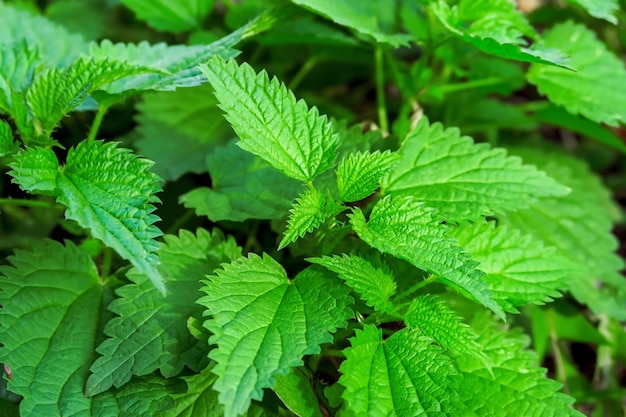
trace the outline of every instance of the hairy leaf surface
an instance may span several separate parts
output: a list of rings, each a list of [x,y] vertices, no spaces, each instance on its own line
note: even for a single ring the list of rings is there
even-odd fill
[[[396,284],[395,279],[391,271],[382,263],[377,263],[359,256],[350,254],[345,254],[341,256],[336,255],[332,257],[325,256],[320,258],[312,258],[306,259],[310,262],[324,266],[334,272],[369,305],[380,311],[390,313],[394,311],[394,307],[390,300],[395,293],[396,289]]]
[[[391,4],[385,3],[380,3],[375,0],[291,0],[295,3],[332,20],[337,23],[355,30],[365,35],[371,36],[376,42],[387,43],[395,47],[406,45],[412,40],[412,36],[404,33],[389,33],[392,28],[388,27],[393,21],[389,22],[388,14]]]
[[[382,152],[374,151],[376,152],[358,153],[352,154],[338,163],[337,171],[337,183],[340,199],[347,202],[360,200],[370,195],[376,190],[383,175],[390,171],[398,158],[397,154],[388,151]]]
[[[456,381],[452,378],[456,373],[449,357],[442,353],[442,349],[434,345],[431,339],[421,336],[419,332],[407,329],[400,330],[384,341],[382,337],[382,330],[367,324],[362,330],[356,330],[356,336],[350,339],[351,347],[344,350],[346,358],[340,369],[342,373],[339,383],[346,388],[343,394],[344,404],[338,416],[344,417],[369,416],[373,417],[384,416],[444,416],[457,399],[456,390]]]
[[[222,109],[226,112],[226,117],[239,137],[239,146],[252,153],[259,156],[289,177],[304,182],[312,181],[317,175],[332,167],[335,159],[337,136],[327,118],[319,115],[317,108],[309,109],[303,100],[297,101],[292,92],[275,78],[271,80],[264,71],[258,74],[247,64],[238,65],[234,60],[227,62],[219,58],[212,58],[208,65],[200,67],[214,88]]]
[[[467,356],[456,357],[457,366],[461,373],[463,382],[459,385],[458,392],[460,396],[459,406],[463,408],[458,415],[473,417],[517,415],[523,409],[524,416],[535,417],[582,417],[582,414],[568,407],[574,401],[571,397],[560,392],[561,384],[545,377],[546,370],[538,365],[536,355],[531,351],[526,349],[529,343],[528,338],[517,329],[505,331],[486,321],[491,318],[480,317],[473,323],[476,329],[480,329],[478,341],[493,365],[489,370],[475,359]],[[478,325],[478,320],[484,320]]]
[[[303,193],[297,198],[296,202],[290,212],[287,228],[279,245],[279,250],[321,226],[326,221],[341,212],[344,208],[340,203],[335,202],[331,195],[323,193],[315,187],[307,187]]]
[[[542,241],[503,225],[496,227],[494,222],[483,223],[478,222],[471,225],[463,225],[451,228],[450,233],[473,258],[480,263],[480,269],[487,274],[484,278],[493,293],[493,297],[506,311],[517,312],[517,307],[530,303],[543,304],[561,295],[559,290],[567,287],[567,281],[575,271],[574,265],[552,248],[543,246]]]
[[[151,213],[155,210],[152,203],[160,201],[154,194],[160,190],[157,176],[149,172],[151,162],[133,155],[128,149],[118,148],[116,143],[91,142],[83,141],[68,152],[66,164],[60,168],[54,152],[47,148],[31,148],[16,157],[16,161],[11,164],[13,180],[27,191],[55,195],[58,202],[67,207],[65,218],[77,221],[81,226],[89,229],[92,235],[114,249],[124,258],[132,262],[137,269],[148,276],[161,292],[166,292],[161,275],[155,267],[159,262],[156,252],[158,246],[154,239],[162,234],[153,224],[160,219]]]
[[[176,33],[187,31],[198,27],[211,10],[214,4],[214,0],[178,0],[173,2],[166,0],[121,0],[122,3],[136,14],[138,18],[144,21],[154,28],[160,31],[166,31]]]
[[[161,262],[158,269],[164,277],[168,292],[164,298],[146,277],[134,270],[127,276],[134,282],[117,290],[118,297],[107,307],[118,316],[108,322],[104,330],[108,338],[96,349],[101,355],[90,368],[92,373],[87,382],[87,393],[92,395],[105,391],[112,385],[119,387],[128,382],[133,375],[146,375],[158,369],[164,377],[170,378],[179,374],[185,365],[195,372],[200,370],[208,351],[204,342],[193,337],[187,329],[187,320],[191,317],[201,320],[203,308],[195,303],[201,286],[200,281],[222,263],[235,259],[241,255],[241,251],[232,238],[226,238],[218,229],[210,233],[200,228],[196,235],[183,230],[179,236],[167,235],[159,253]]]
[[[515,4],[507,0],[462,0],[457,7],[451,8],[445,0],[439,0],[431,3],[431,7],[435,15],[439,20],[451,33],[482,51],[502,58],[534,63],[548,64],[565,68],[570,68],[566,56],[557,49],[548,49],[539,42],[535,42],[531,47],[527,47],[523,35],[536,39],[536,34],[523,15],[516,9]]]
[[[252,399],[259,400],[263,397],[263,389],[273,385],[275,375],[286,374],[291,368],[302,364],[302,356],[319,352],[319,344],[333,341],[330,333],[345,325],[352,312],[346,307],[351,301],[347,288],[323,269],[309,268],[301,272],[294,280],[290,281],[281,265],[265,254],[262,258],[254,254],[249,256],[225,265],[207,280],[202,290],[207,294],[197,302],[207,308],[206,312],[211,318],[205,322],[205,326],[213,335],[209,342],[218,346],[208,356],[217,362],[214,371],[219,377],[213,388],[220,392],[219,400],[225,407],[225,416],[230,417],[242,414],[247,410]]]
[[[298,182],[285,176],[258,157],[242,150],[232,141],[227,146],[218,148],[206,158],[206,164],[211,175],[212,188],[204,187],[197,188],[181,196],[180,200],[186,207],[195,209],[197,215],[204,215],[213,221],[229,220],[236,221],[243,221],[249,219],[275,219],[283,217],[288,213],[293,201],[304,186]]]
[[[572,193],[562,198],[544,198],[528,209],[502,217],[500,220],[540,239],[548,246],[556,248],[559,255],[574,263],[578,270],[568,280],[568,287],[577,300],[587,305],[597,313],[607,314],[620,320],[626,320],[626,311],[623,306],[626,301],[626,281],[620,273],[624,266],[624,262],[615,252],[618,247],[618,242],[611,232],[614,222],[621,216],[608,191],[584,163],[562,153],[525,149],[520,149],[515,151],[544,170],[555,178],[572,188]],[[597,280],[604,284],[598,289]]]
[[[350,218],[350,222],[358,236],[371,246],[379,250],[409,262],[418,268],[434,274],[443,282],[459,291],[464,295],[477,300],[503,318],[504,314],[499,305],[492,299],[492,295],[483,279],[484,273],[476,269],[478,263],[459,247],[454,239],[447,235],[447,228],[437,216],[436,212],[422,203],[414,201],[411,197],[392,197],[386,196],[375,205],[367,222],[360,208],[355,208]]]
[[[540,92],[545,95],[554,103],[564,107],[573,114],[580,114],[592,120],[614,126],[626,122],[626,69],[622,60],[609,51],[603,43],[597,39],[595,33],[582,25],[570,21],[556,25],[544,34],[546,45],[561,49],[571,55],[571,64],[578,72],[573,72],[540,65],[532,65],[527,75],[529,81],[537,86]]]
[[[475,144],[470,137],[460,135],[459,130],[455,128],[445,129],[438,123],[430,124],[424,117],[406,138],[399,151],[400,160],[382,182],[381,187],[384,192],[394,195],[409,195],[438,209],[447,220],[457,220],[510,211],[527,206],[541,196],[559,196],[567,194],[568,189],[531,165],[523,165],[518,156],[507,156],[505,149],[492,148],[487,143]]]
[[[410,328],[418,331],[423,335],[431,338],[454,355],[468,355],[478,360],[486,367],[490,366],[488,357],[482,352],[482,348],[477,342],[477,335],[469,326],[462,322],[461,318],[441,300],[433,294],[424,294],[414,298],[409,307],[404,319],[406,325]]]

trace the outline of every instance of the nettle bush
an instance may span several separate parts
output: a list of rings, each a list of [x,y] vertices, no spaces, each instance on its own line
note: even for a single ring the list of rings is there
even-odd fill
[[[626,70],[618,57],[624,38],[617,25],[618,0],[549,2],[531,13],[508,0],[454,1],[295,0],[289,2],[188,0],[0,2],[0,153],[2,162],[0,241],[7,258],[0,267],[0,357],[5,376],[0,388],[0,415],[7,416],[443,416],[617,416],[622,414],[626,307],[626,284],[612,229],[622,212],[592,168],[611,173],[615,188],[625,176],[619,162],[626,148],[618,135],[626,116]]]

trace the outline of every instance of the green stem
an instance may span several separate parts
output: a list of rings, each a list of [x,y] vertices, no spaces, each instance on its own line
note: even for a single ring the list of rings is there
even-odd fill
[[[497,77],[490,77],[481,79],[464,82],[446,84],[441,86],[437,87],[440,92],[446,94],[460,91],[469,90],[481,87],[490,86],[500,84],[504,81],[506,81],[501,78]]]
[[[4,198],[0,198],[0,205],[15,205],[19,206],[38,207],[47,208],[54,207],[56,203],[49,201],[32,200],[24,199]]]
[[[107,278],[109,276],[112,264],[113,251],[109,248],[105,248],[103,252],[101,274],[103,280]]]
[[[166,234],[174,234],[178,232],[180,228],[192,218],[195,214],[194,210],[188,210],[181,216],[170,226],[166,232]]]
[[[300,85],[303,80],[318,62],[316,58],[311,58],[306,61],[288,84],[290,90],[294,90]]]
[[[410,288],[404,292],[397,298],[395,304],[400,305],[403,300],[412,298],[415,293],[422,288],[436,280],[436,275],[430,275],[429,277],[417,283]]]
[[[384,85],[383,45],[377,43],[375,51],[376,84],[377,101],[379,124],[381,129],[385,134],[389,132],[389,124],[387,114]]]
[[[93,122],[88,136],[86,141],[90,142],[94,141],[98,133],[100,126],[105,115],[108,110],[109,106],[100,105],[96,114]]]
[[[556,379],[563,384],[563,392],[568,393],[569,391],[567,376],[565,368],[564,361],[560,347],[558,342],[558,338],[552,313],[549,310],[548,312],[549,335],[551,343],[554,356],[555,365]]]

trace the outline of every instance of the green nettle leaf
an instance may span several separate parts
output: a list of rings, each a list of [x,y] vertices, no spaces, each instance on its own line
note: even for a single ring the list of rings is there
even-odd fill
[[[370,306],[377,310],[389,313],[394,312],[394,307],[390,300],[396,291],[396,284],[395,279],[391,271],[381,262],[376,262],[351,254],[345,254],[341,256],[336,255],[332,257],[325,256],[320,258],[312,258],[306,259],[310,262],[324,266],[334,272]]]
[[[383,175],[390,171],[398,159],[397,154],[386,151],[382,153],[377,151],[372,153],[358,153],[352,154],[338,163],[337,172],[337,183],[340,199],[347,202],[360,200],[369,196],[376,190]]]
[[[138,67],[115,61],[80,59],[70,66],[62,69],[51,69],[42,74],[37,76],[27,92],[27,102],[38,130],[49,137],[52,131],[66,114],[80,105],[91,93],[104,85],[125,77],[149,71],[145,68]]]
[[[459,220],[515,210],[527,206],[536,201],[536,197],[553,196],[562,196],[569,192],[568,188],[558,183],[544,173],[529,165],[523,165],[519,157],[506,155],[506,150],[499,148],[491,148],[487,143],[475,144],[469,136],[461,136],[457,128],[444,129],[438,122],[431,125],[425,117],[418,124],[415,129],[410,132],[399,150],[400,159],[390,173],[382,179],[381,188],[384,193],[400,196],[410,195],[436,209],[448,220]]]
[[[483,351],[491,361],[492,367],[487,369],[477,360],[468,356],[456,356],[457,368],[461,371],[462,381],[457,390],[460,397],[457,404],[460,409],[458,415],[473,417],[518,415],[522,408],[524,416],[582,417],[582,414],[568,406],[575,400],[559,391],[561,384],[545,377],[546,370],[538,365],[535,353],[526,349],[529,343],[528,337],[517,329],[506,331],[501,328],[495,328],[492,322],[485,322],[485,318],[479,317],[484,322],[473,325],[479,334],[478,343],[483,347]]]
[[[13,140],[13,134],[10,125],[4,121],[0,119],[0,158],[6,156],[11,155],[17,151],[18,146]]]
[[[81,52],[87,50],[87,44],[82,36],[70,33],[63,27],[41,16],[35,15],[0,2],[0,44],[15,44],[23,42],[28,44],[32,49],[38,51],[42,58],[49,67],[65,66],[73,62]]]
[[[243,221],[249,219],[280,219],[288,213],[293,201],[303,187],[301,183],[285,176],[258,157],[242,150],[232,141],[227,146],[218,148],[206,158],[206,164],[211,175],[212,188],[203,187],[197,188],[181,196],[180,200],[186,207],[195,209],[197,215],[204,215],[213,221],[229,220],[236,221]]]
[[[22,190],[33,193],[55,196],[57,193],[57,178],[59,174],[60,168],[58,160],[53,150],[49,148],[31,147],[22,151],[15,156],[15,161],[9,165],[13,169],[8,174],[14,177],[14,182],[18,184]]]
[[[292,0],[294,3],[313,11],[321,15],[330,19],[339,24],[353,29],[362,34],[370,36],[377,42],[386,43],[394,47],[398,47],[404,45],[408,45],[411,40],[414,40],[412,35],[400,33],[389,33],[392,29],[393,21],[389,22],[388,15],[390,4],[384,3],[380,3],[375,0]]]
[[[11,164],[13,181],[25,190],[55,195],[58,202],[67,207],[65,218],[77,221],[79,225],[90,230],[91,234],[115,250],[149,278],[161,292],[166,292],[162,278],[156,266],[159,262],[156,252],[158,246],[154,239],[162,234],[153,224],[160,219],[151,213],[155,210],[152,203],[160,201],[154,194],[160,190],[158,183],[160,179],[149,171],[152,162],[133,155],[129,149],[117,148],[117,143],[104,143],[100,141],[83,141],[68,152],[66,164],[60,168],[54,152],[47,148],[31,148],[16,157],[16,161]]]
[[[571,69],[565,55],[559,49],[548,49],[540,42],[535,42],[531,47],[527,47],[523,35],[533,38],[537,37],[536,33],[522,14],[516,9],[515,4],[507,0],[461,0],[459,5],[451,8],[445,0],[431,2],[430,7],[440,22],[452,33],[462,40],[471,44],[483,52],[503,58],[527,62],[548,64]]]
[[[235,136],[232,130],[224,119],[209,85],[205,85],[191,88],[182,88],[172,92],[157,92],[143,95],[142,100],[136,106],[138,113],[135,119],[138,125],[130,135],[138,138],[134,143],[140,154],[155,162],[153,171],[166,181],[175,180],[187,172],[202,173],[207,172],[206,156],[219,145],[224,145]]]
[[[356,336],[350,339],[351,347],[344,350],[346,358],[339,369],[342,373],[339,383],[346,388],[343,394],[344,404],[338,415],[344,417],[369,416],[373,417],[384,416],[431,416],[454,415],[446,413],[455,407],[454,403],[458,400],[456,392],[457,386],[456,372],[449,357],[442,353],[442,349],[432,344],[432,339],[421,336],[418,331],[402,329],[383,341],[382,330],[367,324],[362,330],[356,330]]]
[[[318,400],[312,386],[312,380],[299,368],[292,368],[288,374],[276,376],[273,390],[289,410],[299,417],[323,417]]]
[[[483,278],[489,285],[495,299],[506,311],[517,312],[516,307],[530,303],[543,304],[561,295],[559,290],[567,286],[566,282],[575,272],[573,264],[559,254],[554,248],[544,247],[543,243],[529,235],[525,235],[504,225],[496,226],[494,222],[451,227],[450,233],[473,258],[480,263],[481,270],[488,274]]]
[[[166,0],[121,0],[122,3],[136,14],[138,18],[145,21],[152,27],[158,30],[179,33],[200,27],[203,20],[213,8],[214,0],[180,0],[173,2]]]
[[[292,92],[275,78],[271,80],[264,71],[258,74],[247,64],[238,65],[234,60],[227,62],[217,57],[210,60],[208,65],[201,66],[202,71],[214,88],[221,107],[226,113],[226,117],[241,140],[237,144],[247,151],[259,156],[286,175],[302,182],[312,181],[315,177],[333,166],[336,155],[337,136],[334,132],[332,125],[325,116],[320,116],[316,107],[309,109],[303,100],[297,101]]]
[[[455,355],[468,355],[478,360],[486,367],[490,366],[489,360],[482,350],[481,346],[477,342],[477,336],[473,330],[444,302],[434,295],[424,294],[413,299],[404,318],[405,323],[409,328],[417,330],[423,335],[431,338],[444,348]]]
[[[10,265],[0,267],[0,304],[2,308],[0,318],[0,335],[3,345],[0,349],[0,362],[8,364],[13,372],[7,386],[11,391],[24,397],[20,404],[20,415],[26,417],[50,416],[63,417],[70,415],[93,417],[114,417],[132,412],[148,413],[167,406],[171,399],[167,396],[166,381],[154,382],[155,378],[135,381],[120,390],[106,393],[93,399],[84,396],[84,386],[97,340],[104,285],[90,256],[70,242],[65,245],[49,240],[35,242],[28,251],[18,249],[15,255],[8,258]]]
[[[8,44],[0,44],[0,110],[12,115],[14,104],[12,100],[14,93],[22,93],[32,81],[35,72],[41,65],[40,57],[37,49],[25,41],[20,41]]]
[[[241,251],[232,238],[226,239],[220,231],[208,232],[200,228],[196,235],[183,230],[179,236],[166,235],[164,244],[159,251],[160,264],[158,269],[164,277],[168,292],[164,298],[146,276],[134,271],[127,275],[134,282],[117,290],[118,297],[107,308],[119,316],[109,321],[103,331],[110,337],[96,349],[101,355],[90,368],[92,373],[87,382],[87,395],[93,395],[105,391],[112,385],[119,387],[129,381],[132,375],[146,375],[158,369],[167,378],[178,375],[185,365],[196,372],[201,369],[208,350],[204,341],[195,339],[187,329],[188,318],[193,317],[200,320],[202,316],[202,307],[196,304],[201,280],[221,264],[241,256]]]
[[[192,376],[182,378],[186,383],[188,388],[185,392],[173,395],[174,404],[172,408],[164,412],[159,413],[154,417],[189,417],[212,416],[219,416],[223,415],[223,407],[218,401],[218,392],[212,389],[212,386],[218,377],[213,372],[213,365],[210,365],[200,373]]]
[[[225,407],[225,416],[230,417],[242,414],[247,410],[252,399],[259,400],[263,397],[263,388],[270,388],[274,382],[274,376],[288,373],[291,368],[302,364],[302,356],[319,352],[319,344],[333,341],[330,332],[346,325],[346,320],[353,315],[348,306],[352,300],[346,287],[326,270],[310,267],[301,272],[293,281],[289,281],[283,267],[265,253],[262,258],[252,253],[246,258],[242,258],[230,264],[226,264],[206,281],[203,290],[207,295],[197,302],[204,306],[211,318],[205,322],[205,327],[213,334],[209,343],[218,345],[208,356],[218,363],[213,370],[219,377],[212,388],[220,392],[219,400]]]
[[[616,56],[598,39],[593,31],[571,21],[556,25],[544,34],[546,45],[561,49],[571,55],[571,63],[577,70],[577,73],[540,65],[532,65],[527,75],[528,81],[536,85],[541,93],[547,96],[554,103],[564,107],[573,114],[580,114],[592,120],[614,126],[626,122],[626,70],[621,59]]]
[[[436,210],[426,207],[423,203],[414,201],[411,197],[394,197],[386,196],[375,205],[367,222],[360,208],[354,208],[349,221],[359,237],[374,248],[409,262],[418,268],[432,273],[440,280],[463,294],[481,303],[504,319],[504,314],[499,305],[492,299],[492,295],[483,279],[484,273],[476,269],[478,263],[458,246],[456,240],[447,236],[447,228],[437,216]]]
[[[610,193],[584,163],[562,153],[523,149],[516,152],[543,169],[555,178],[572,189],[572,193],[562,198],[545,198],[529,208],[500,218],[499,220],[541,239],[546,245],[556,248],[557,254],[569,260],[577,267],[567,280],[569,289],[578,301],[588,305],[595,313],[606,314],[620,320],[626,320],[626,310],[624,306],[626,299],[626,282],[620,272],[624,267],[624,262],[615,252],[619,245],[612,233],[613,223],[620,218],[620,212],[611,199]],[[597,280],[602,281],[602,286],[598,286]]]
[[[324,194],[315,187],[309,186],[305,190],[297,199],[292,209],[291,209],[286,231],[279,245],[279,250],[321,226],[325,222],[338,214],[345,209],[341,204],[336,202],[328,193]]]
[[[569,2],[580,6],[587,10],[588,13],[596,18],[603,19],[617,25],[618,21],[614,14],[619,10],[618,0],[566,0]]]

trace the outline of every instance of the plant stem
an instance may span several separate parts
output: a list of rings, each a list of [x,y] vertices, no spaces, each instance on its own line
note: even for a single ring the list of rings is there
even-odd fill
[[[89,134],[87,138],[87,142],[91,142],[94,141],[98,133],[100,126],[105,115],[108,110],[109,106],[100,105],[96,114],[93,122],[91,126]]]
[[[396,299],[396,303],[400,304],[400,301],[410,298],[419,290],[425,286],[435,281],[437,276],[431,274],[429,277],[417,283],[410,288],[404,292]]]
[[[463,82],[446,84],[437,87],[441,92],[445,94],[455,92],[493,85],[497,85],[507,80],[497,77],[490,77],[481,79]]]
[[[102,279],[105,280],[109,275],[112,264],[112,250],[109,248],[105,248],[103,251],[102,263],[101,272]]]
[[[562,353],[560,347],[558,343],[558,337],[556,334],[555,324],[553,319],[552,312],[548,310],[548,317],[550,332],[549,332],[551,344],[553,349],[557,380],[563,384],[563,392],[568,394],[569,390],[567,380],[567,376],[566,372],[563,358]]]
[[[4,198],[0,198],[0,205],[13,205],[22,206],[35,207],[50,208],[55,206],[55,203],[50,201],[31,200],[25,199]]]
[[[170,226],[166,232],[166,234],[173,234],[177,233],[182,226],[193,217],[195,213],[193,210],[189,209],[182,215]]]
[[[295,90],[300,84],[303,80],[318,62],[316,58],[309,58],[294,76],[288,85],[290,90]]]
[[[387,114],[384,85],[384,73],[383,46],[377,43],[375,51],[376,82],[377,101],[379,124],[381,129],[385,134],[389,133],[389,124]]]

